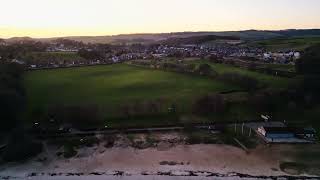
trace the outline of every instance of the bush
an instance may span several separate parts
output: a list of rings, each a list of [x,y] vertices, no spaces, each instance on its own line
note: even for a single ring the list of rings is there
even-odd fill
[[[188,72],[194,72],[196,67],[196,64],[185,64],[187,65],[183,65],[185,66],[185,70]]]
[[[69,158],[74,157],[77,153],[77,151],[73,148],[75,147],[69,144],[65,144],[67,145],[64,145],[64,150],[63,155],[65,158]]]
[[[216,73],[209,64],[202,64],[198,67],[197,71],[200,75],[211,76],[215,76],[217,75],[217,71]]]
[[[16,63],[8,63],[0,60],[0,118],[1,122],[0,131],[10,131],[20,123],[20,117],[23,112],[25,108],[26,97],[25,94],[25,90],[23,86],[23,81],[22,77],[24,68]]]
[[[178,64],[174,63],[164,62],[166,63],[162,63],[161,66],[163,69],[172,70],[177,70],[179,66]]]
[[[7,146],[4,150],[3,155],[3,160],[8,162],[19,161],[25,160],[38,154],[42,151],[42,145],[43,144],[34,142],[31,138],[24,134],[23,130],[15,130],[11,136],[8,142]]]

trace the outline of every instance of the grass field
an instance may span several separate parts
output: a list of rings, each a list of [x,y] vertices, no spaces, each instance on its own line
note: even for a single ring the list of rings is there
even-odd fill
[[[227,73],[237,73],[251,77],[256,78],[259,82],[264,84],[270,87],[277,88],[287,88],[290,84],[295,82],[297,80],[288,78],[281,77],[277,77],[261,73],[247,70],[242,68],[231,66],[232,65],[220,64],[212,63],[208,61],[199,60],[195,60],[193,61],[187,61],[190,63],[194,63],[198,64],[207,63],[212,66],[213,69],[220,74]]]
[[[301,51],[308,47],[315,44],[320,43],[320,37],[318,36],[314,36],[316,37],[306,37],[286,38],[282,38],[266,40],[256,41],[248,44],[251,44],[255,46],[261,46],[265,47],[268,51],[276,51],[295,50]]]
[[[145,126],[149,125],[166,124],[185,121],[183,119],[194,122],[197,118],[192,116],[192,105],[196,99],[206,94],[237,90],[243,90],[239,87],[206,77],[195,75],[177,73],[132,66],[125,64],[117,64],[113,65],[109,65],[62,69],[31,71],[26,74],[25,79],[25,84],[27,89],[28,105],[27,115],[30,119],[31,115],[52,106],[59,105],[65,105],[69,106],[78,105],[96,105],[100,108],[102,117],[107,120],[109,125],[113,127],[119,126],[138,125]],[[248,92],[235,92],[231,94],[227,94],[225,98],[235,103],[229,105],[226,113],[220,114],[213,114],[209,117],[199,118],[196,122],[215,121],[251,120],[259,117],[259,112],[257,112],[248,105],[244,103],[250,95]],[[219,73],[236,72],[253,77],[269,87],[274,88],[286,88],[296,79],[281,78],[250,71],[228,65],[208,63]],[[123,106],[128,104],[141,103],[145,101],[152,101],[161,99],[162,102],[160,114],[137,116],[139,117],[126,117],[123,112]],[[176,104],[179,116],[168,114],[168,109],[172,104]],[[198,61],[189,61],[192,63],[201,63]],[[280,117],[286,117],[286,113],[284,115]],[[203,63],[207,61],[200,61]]]
[[[188,109],[186,104],[190,104],[193,99],[204,94],[238,89],[240,88],[234,86],[225,84],[205,77],[187,75],[135,67],[124,64],[118,64],[116,65],[102,66],[49,70],[45,70],[28,72],[25,79],[27,90],[29,112],[39,108],[45,107],[58,104],[70,105],[87,104],[98,105],[105,109],[106,116],[112,115],[119,107],[125,103],[144,100],[153,100],[159,98],[163,98],[167,100],[168,104],[177,102],[182,111]]]

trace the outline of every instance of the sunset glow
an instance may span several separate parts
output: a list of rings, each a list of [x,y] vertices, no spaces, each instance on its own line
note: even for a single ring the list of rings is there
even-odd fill
[[[91,35],[108,35],[128,33],[150,33],[167,32],[190,31],[220,31],[252,29],[275,30],[280,29],[303,28],[320,28],[320,0],[160,0],[48,0],[1,0],[0,23],[0,37],[4,38],[18,36],[45,37]]]

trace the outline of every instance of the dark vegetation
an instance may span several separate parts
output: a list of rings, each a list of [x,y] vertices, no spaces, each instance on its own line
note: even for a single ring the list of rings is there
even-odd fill
[[[313,100],[313,101],[317,101],[320,97],[318,96],[320,96],[319,91],[320,93],[320,44],[318,44],[306,49],[306,50],[302,57],[296,63],[296,71],[303,76],[303,80],[302,82],[299,90],[305,95],[305,99],[307,98],[306,96],[311,96]]]
[[[16,126],[19,122],[21,113],[25,110],[26,100],[25,90],[23,86],[23,82],[22,78],[23,74],[23,67],[19,66],[20,65],[10,63],[2,62],[0,65],[0,115],[1,123],[0,130],[5,131],[9,131]]]
[[[98,107],[94,105],[72,106],[60,106],[56,105],[58,106],[53,106],[48,108],[48,114],[49,118],[54,120],[56,124],[70,124],[72,127],[77,128],[82,128],[86,127],[89,128],[88,122],[90,122],[93,126],[99,124],[101,121],[101,117],[99,117],[100,113],[99,114],[99,109]],[[41,121],[44,122],[46,121]]]
[[[31,137],[25,133],[23,129],[18,128],[13,131],[10,136],[6,147],[4,150],[3,154],[1,155],[3,160],[10,162],[14,161],[18,161],[25,160],[38,154],[42,151],[42,144],[37,142],[33,141],[32,137]]]
[[[60,38],[41,39],[46,41],[57,40],[70,40],[82,42],[95,44],[100,43],[118,44],[127,43],[156,43],[164,39],[177,38],[182,38],[200,36],[204,36],[213,35],[217,36],[238,37],[245,40],[261,40],[277,38],[305,37],[316,36],[320,35],[320,29],[310,29],[302,30],[291,30],[269,31],[261,31],[255,30],[237,31],[215,32],[186,32],[166,33],[162,33],[154,34],[156,33],[134,34],[126,34],[111,36],[76,36]],[[8,42],[14,42],[24,40],[36,40],[38,39],[26,38],[11,38],[6,40]]]
[[[26,108],[26,97],[25,90],[23,86],[23,78],[22,78],[24,69],[19,65],[6,62],[6,59],[2,59],[0,66],[0,117],[1,123],[0,130],[0,134],[9,134],[6,147],[5,147],[1,156],[3,160],[8,161],[18,161],[23,160],[40,153],[42,149],[42,145],[33,141],[31,137],[27,135],[22,127],[24,123],[22,114],[23,114]]]
[[[78,152],[77,150],[80,148],[85,147],[94,147],[92,146],[97,145],[100,143],[99,139],[93,136],[94,137],[82,137],[84,138],[79,137],[67,138],[61,139],[63,138],[55,139],[48,142],[59,147],[62,147],[62,151],[57,152],[56,156],[62,156],[65,158],[70,158],[76,156]]]
[[[86,59],[85,59],[74,52],[28,52],[30,53],[26,53],[26,54],[23,58],[25,61],[27,65],[32,65],[36,64],[37,65],[46,66],[51,63],[54,64],[63,64],[75,62],[76,63],[81,63],[79,62],[85,63],[86,61]]]
[[[205,63],[199,65],[195,64],[187,63],[182,63],[178,61],[174,62],[162,62],[146,60],[133,60],[135,61],[131,61],[130,64],[151,68],[158,69],[175,72],[182,73],[187,73],[191,74],[200,75],[211,77],[215,77],[218,75],[216,71],[209,65]]]
[[[210,35],[206,35],[204,36],[196,36],[181,38],[170,38],[165,40],[160,43],[164,44],[169,45],[174,45],[191,44],[202,44],[211,41],[224,39],[222,40],[239,40],[239,38],[238,37],[228,36],[222,36]]]
[[[27,53],[32,52],[40,52],[45,51],[48,46],[47,44],[30,40],[26,40],[28,41],[21,41],[14,43],[9,46],[0,46],[0,56],[2,60],[20,59],[20,58],[25,56]]]
[[[78,55],[83,58],[87,60],[99,60],[103,58],[104,57],[99,51],[95,50],[91,50],[91,51],[85,49],[81,49],[78,51]]]

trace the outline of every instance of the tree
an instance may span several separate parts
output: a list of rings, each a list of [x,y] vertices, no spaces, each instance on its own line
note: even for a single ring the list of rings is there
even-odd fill
[[[19,117],[21,113],[24,109],[24,97],[21,95],[16,92],[18,91],[8,89],[6,90],[0,90],[0,115],[1,123],[0,130],[5,130],[7,131],[13,128],[17,125],[19,121]]]
[[[295,64],[296,70],[297,72],[304,75],[320,75],[320,44],[317,44],[306,49],[301,58],[296,61],[296,66]]]
[[[4,130],[8,131],[13,128],[18,124],[21,113],[25,110],[25,100],[26,102],[25,94],[21,77],[23,72],[16,64],[12,64],[2,63],[0,66],[0,103],[0,117],[1,123],[0,130]]]
[[[80,49],[78,52],[79,56],[80,56],[85,59],[88,60],[98,60],[102,58],[103,58],[101,54],[98,51],[94,50],[89,50],[91,51],[84,49]]]
[[[297,73],[303,75],[303,80],[301,84],[300,85],[300,92],[301,92],[305,95],[311,96],[315,96],[314,101],[317,101],[317,98],[320,98],[319,91],[320,93],[320,44],[316,44],[306,49],[301,58],[296,61],[296,65],[295,65]]]
[[[10,162],[15,161],[20,161],[29,158],[38,154],[42,151],[42,145],[43,144],[34,142],[25,132],[24,134],[24,130],[19,128],[20,129],[15,129],[12,133],[8,141],[8,143],[2,155],[3,160]]]
[[[186,64],[185,66],[184,64],[185,71],[188,72],[194,72],[196,67],[196,64]]]
[[[212,76],[217,74],[209,64],[201,64],[200,66],[199,64],[198,70],[197,70],[200,75]]]

